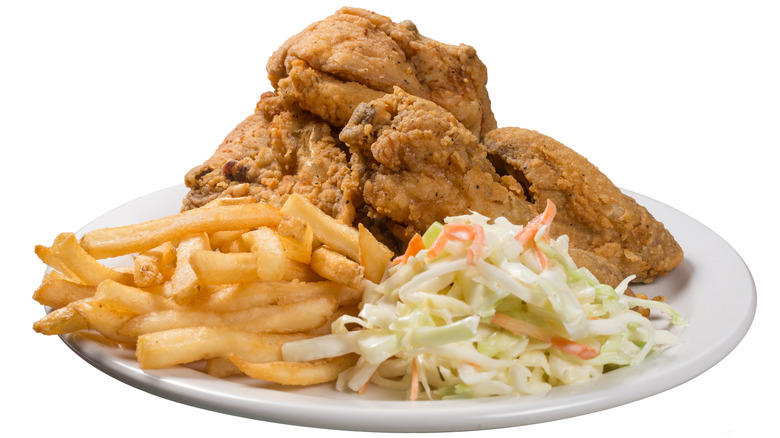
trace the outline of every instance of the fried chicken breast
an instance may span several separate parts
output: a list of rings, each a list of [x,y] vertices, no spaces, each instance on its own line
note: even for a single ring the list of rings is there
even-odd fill
[[[667,273],[683,260],[682,250],[669,231],[633,198],[623,193],[594,165],[581,155],[556,140],[532,130],[508,127],[491,131],[483,139],[491,161],[502,174],[511,175],[522,182],[537,212],[550,200],[558,207],[558,213],[551,229],[553,236],[568,234],[572,246],[589,250],[618,267],[623,276],[636,275],[636,282],[648,282]]]
[[[347,124],[358,105],[380,97],[398,87],[411,94],[433,101],[448,110],[470,131],[478,137],[496,127],[487,90],[487,69],[478,57],[474,48],[467,45],[447,45],[421,35],[411,21],[396,23],[387,17],[363,9],[343,8],[333,15],[311,25],[289,39],[269,58],[267,66],[268,76],[276,91],[285,102],[315,114],[337,128]]]
[[[447,217],[475,211],[490,217],[503,216],[516,223],[526,223],[533,215],[531,206],[527,201],[521,185],[511,176],[500,177],[487,157],[487,149],[479,143],[478,138],[445,109],[431,101],[415,96],[396,87],[393,93],[367,103],[360,103],[349,121],[340,134],[340,139],[350,147],[353,167],[361,184],[367,215],[373,219],[386,218],[386,224],[396,237],[406,242],[416,233],[422,233],[435,221],[440,221]]]
[[[350,225],[355,219],[355,202],[360,196],[356,181],[352,177],[345,146],[335,137],[330,126],[312,114],[291,111],[283,106],[280,98],[269,91],[263,95],[257,105],[254,113],[241,122],[225,139],[212,156],[202,164],[195,167],[185,175],[185,184],[190,190],[183,202],[183,210],[199,207],[218,197],[233,197],[252,196],[256,199],[280,207],[291,193],[302,195],[328,214]]]

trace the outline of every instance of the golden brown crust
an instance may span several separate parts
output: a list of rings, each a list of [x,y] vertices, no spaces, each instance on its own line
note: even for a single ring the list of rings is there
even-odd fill
[[[648,282],[660,275],[664,275],[680,263],[683,257],[683,252],[669,231],[630,196],[623,193],[593,164],[576,152],[557,141],[535,131],[518,128],[500,128],[487,134],[484,139],[493,163],[505,163],[502,171],[519,176],[527,185],[528,192],[537,208],[544,206],[549,198],[559,209],[551,230],[554,235],[568,234],[572,246],[589,250],[606,259],[620,268],[624,276],[635,275],[638,282]]]
[[[313,112],[335,127],[344,126],[358,103],[372,100],[398,87],[411,94],[431,100],[449,111],[475,135],[480,136],[496,126],[487,90],[487,69],[479,59],[474,48],[466,45],[447,45],[420,35],[414,24],[408,21],[397,23],[384,16],[358,8],[342,8],[337,13],[311,25],[289,39],[268,59],[267,70],[270,81],[285,102]]]

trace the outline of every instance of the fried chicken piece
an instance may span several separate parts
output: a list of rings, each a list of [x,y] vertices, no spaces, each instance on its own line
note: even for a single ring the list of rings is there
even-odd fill
[[[348,124],[341,130],[340,139],[350,147],[353,169],[359,175],[367,214],[372,220],[383,220],[397,238],[407,243],[415,233],[422,233],[435,221],[440,221],[446,217],[467,213],[471,210],[493,218],[503,216],[516,223],[526,223],[533,215],[531,206],[526,200],[521,185],[511,176],[500,177],[487,157],[487,150],[469,130],[444,108],[428,100],[414,96],[396,87],[393,93],[376,100],[358,105]]]
[[[345,147],[334,137],[328,124],[310,114],[294,112],[284,108],[280,98],[269,91],[263,94],[254,112],[230,132],[211,158],[188,172],[185,177],[185,185],[191,189],[183,201],[183,210],[199,207],[218,197],[234,197],[251,196],[258,200],[280,207],[290,194],[299,194],[310,200],[326,213],[350,225],[355,218],[354,201],[360,197],[357,187],[357,181],[352,179]]]
[[[477,137],[497,127],[487,90],[487,69],[477,56],[475,49],[467,45],[447,45],[421,35],[411,21],[395,23],[389,18],[363,9],[353,8],[342,8],[333,15],[310,25],[301,32],[287,40],[270,58],[267,65],[268,76],[277,93],[289,104],[314,113],[336,127],[345,126],[359,103],[371,101],[391,92],[396,86],[410,93],[435,102],[448,110]]]
[[[618,267],[624,276],[636,275],[635,282],[649,282],[661,275],[665,275],[682,261],[684,253],[669,231],[633,198],[623,193],[595,166],[582,156],[559,142],[535,131],[518,128],[500,128],[488,133],[483,140],[492,162],[502,174],[512,175],[523,184],[538,213],[550,198],[559,210],[551,228],[553,236],[567,234],[573,247],[589,250]]]

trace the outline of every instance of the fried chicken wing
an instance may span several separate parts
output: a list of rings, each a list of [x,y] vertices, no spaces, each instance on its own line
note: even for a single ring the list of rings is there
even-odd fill
[[[358,172],[368,216],[375,219],[384,218],[396,237],[406,242],[416,233],[422,233],[435,221],[441,221],[446,217],[475,211],[491,217],[503,216],[516,223],[526,223],[532,216],[531,206],[526,200],[521,186],[512,176],[500,177],[487,158],[487,150],[470,131],[445,109],[430,101],[410,94],[396,87],[394,93],[358,106],[347,125],[341,130],[340,139],[349,146],[353,161],[353,168]]]
[[[263,95],[257,105],[255,112],[238,125],[226,138],[213,155],[201,165],[195,167],[185,175],[185,185],[191,189],[183,202],[183,210],[199,207],[218,197],[231,197],[252,196],[256,199],[280,207],[290,194],[299,194],[308,199],[328,214],[350,225],[355,219],[354,203],[360,195],[357,189],[357,181],[352,179],[345,147],[333,135],[330,126],[315,116],[309,114],[294,112],[284,108],[278,96],[268,92]]]
[[[422,36],[411,21],[396,23],[387,17],[359,8],[342,8],[335,14],[311,25],[289,39],[270,57],[267,66],[268,76],[277,93],[289,104],[314,113],[336,127],[344,127],[360,103],[376,99],[398,87],[411,94],[433,101],[449,111],[474,134],[478,137],[496,127],[487,90],[487,69],[477,56],[475,48],[465,45],[448,45]]]
[[[618,267],[624,277],[636,274],[636,282],[649,282],[660,275],[664,275],[680,263],[683,258],[682,250],[669,231],[633,198],[623,193],[595,166],[581,155],[557,141],[535,131],[518,128],[500,128],[488,133],[483,140],[492,162],[501,173],[511,175],[524,184],[526,191],[537,211],[550,199],[558,208],[558,214],[551,228],[552,235],[567,234],[573,247],[590,250]]]

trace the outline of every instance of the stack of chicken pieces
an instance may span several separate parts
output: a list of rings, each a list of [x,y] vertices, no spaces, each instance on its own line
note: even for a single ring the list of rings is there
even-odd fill
[[[262,94],[254,113],[238,125],[207,161],[188,172],[184,180],[190,191],[183,202],[183,210],[199,207],[218,197],[251,197],[280,207],[291,193],[304,196],[328,214],[352,226],[361,223],[397,252],[402,252],[413,234],[423,232],[435,221],[473,211],[492,218],[502,216],[521,225],[543,211],[549,199],[558,207],[551,231],[553,236],[565,234],[570,238],[571,255],[578,264],[591,270],[602,282],[614,285],[633,274],[636,282],[647,283],[673,269],[683,258],[682,250],[667,229],[631,197],[624,194],[587,159],[554,139],[531,130],[512,127],[497,128],[486,87],[487,69],[470,45],[447,45],[421,35],[411,21],[396,23],[387,17],[363,9],[344,8],[288,39],[270,58],[266,68],[274,91]]]

